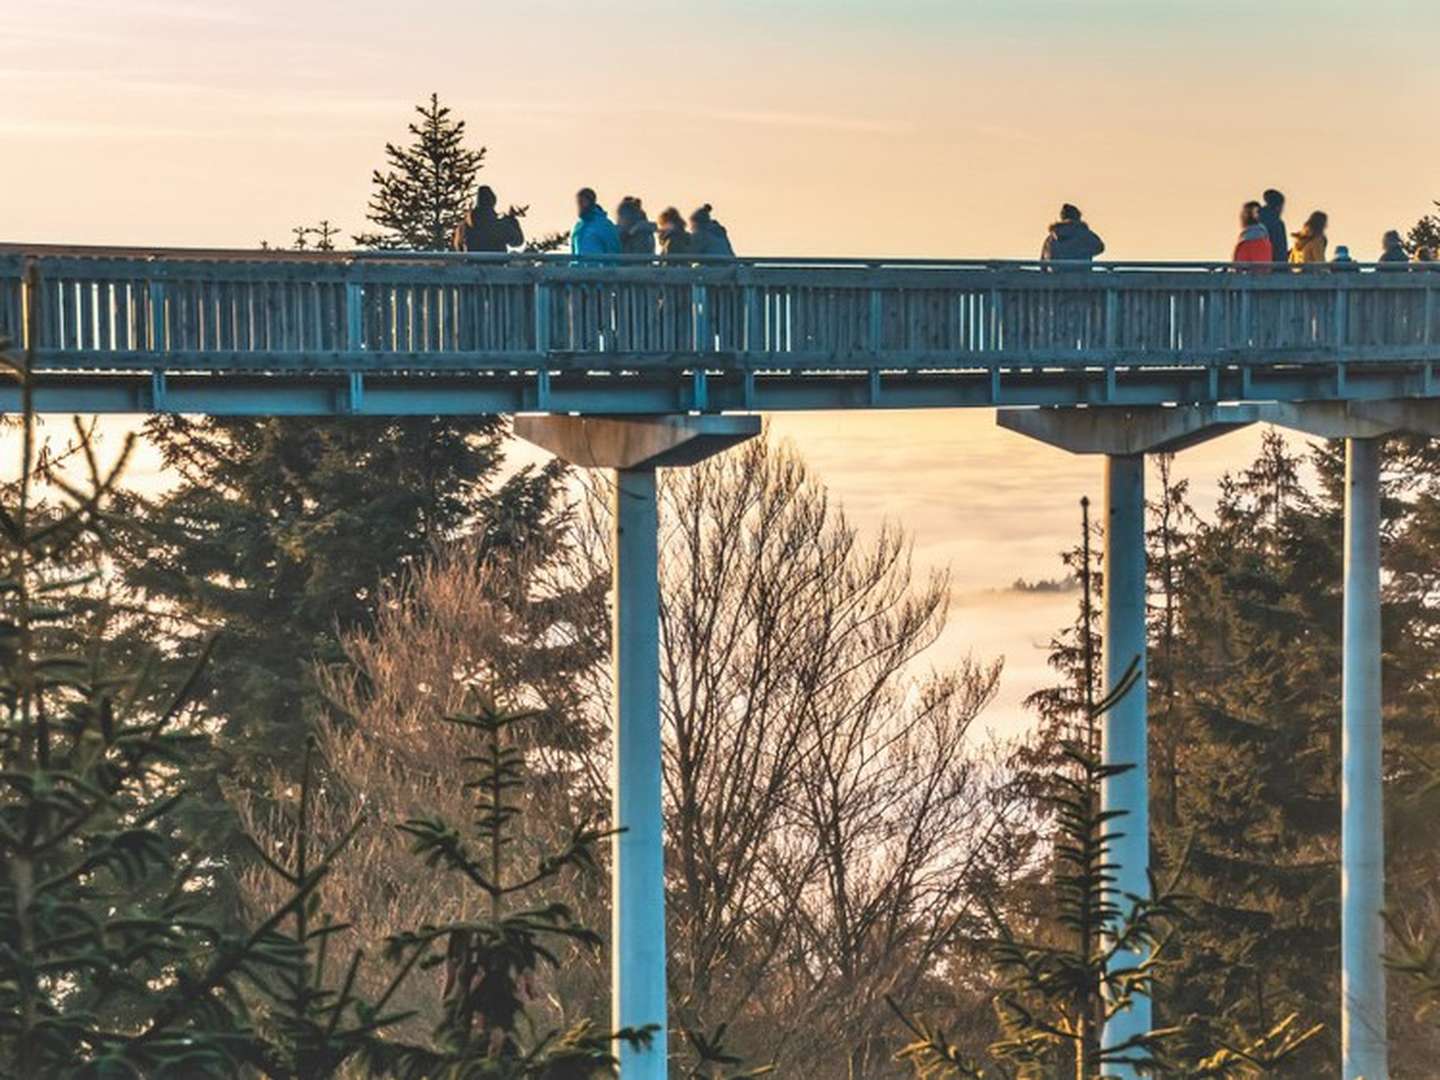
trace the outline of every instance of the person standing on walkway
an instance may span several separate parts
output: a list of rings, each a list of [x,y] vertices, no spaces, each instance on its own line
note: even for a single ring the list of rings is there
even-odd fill
[[[672,206],[662,211],[657,219],[660,254],[668,259],[691,254],[693,248],[692,237],[686,227],[685,220],[676,207]]]
[[[633,196],[625,196],[617,207],[616,226],[619,233],[622,253],[628,255],[651,255],[655,254],[656,226],[647,216],[640,198]]]
[[[1285,196],[1277,189],[1267,189],[1262,195],[1263,204],[1259,212],[1259,221],[1265,227],[1272,246],[1271,262],[1282,263],[1286,261],[1289,247],[1287,231],[1282,216],[1285,204]]]
[[[489,185],[481,185],[476,192],[473,208],[467,212],[463,221],[456,226],[452,239],[452,246],[455,251],[493,253],[505,253],[509,248],[522,246],[524,242],[523,231],[518,220],[524,210],[512,207],[504,216],[496,214],[497,197]]]
[[[1067,203],[1061,207],[1059,220],[1050,226],[1041,254],[1042,261],[1090,261],[1105,251],[1105,245],[1099,236],[1083,221],[1081,211],[1073,205]]]
[[[1321,263],[1326,261],[1328,215],[1318,210],[1311,214],[1300,231],[1293,234],[1294,240],[1289,253],[1290,263],[1299,265]]]
[[[712,204],[706,203],[691,213],[690,220],[691,250],[693,255],[715,257],[734,258],[735,254],[725,227],[712,218]]]
[[[1410,257],[1402,237],[1398,230],[1389,230],[1382,236],[1382,252],[1377,261],[1382,264],[1408,264]],[[1386,266],[1387,269],[1394,269],[1394,266]]]
[[[1243,204],[1240,216],[1240,232],[1232,254],[1232,263],[1267,264],[1274,261],[1274,251],[1269,232],[1261,220],[1261,203],[1252,200]]]
[[[621,244],[619,232],[602,207],[598,205],[596,194],[592,188],[581,188],[576,197],[578,219],[571,233],[571,253],[577,256],[596,256],[615,255],[621,253]]]

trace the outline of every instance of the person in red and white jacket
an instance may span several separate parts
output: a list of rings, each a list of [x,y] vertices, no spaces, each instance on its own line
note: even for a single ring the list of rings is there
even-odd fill
[[[1269,264],[1274,261],[1272,242],[1268,230],[1260,219],[1261,204],[1256,201],[1248,201],[1242,208],[1240,218],[1241,229],[1231,260],[1236,263],[1254,263]]]

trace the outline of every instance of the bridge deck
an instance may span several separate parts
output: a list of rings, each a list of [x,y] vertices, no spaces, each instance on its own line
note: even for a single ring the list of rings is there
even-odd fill
[[[567,257],[506,258],[376,253],[319,254],[73,249],[0,245],[0,335],[34,350],[38,407],[54,411],[367,414],[556,411],[605,414],[705,411],[1298,400],[1433,396],[1432,364],[1440,351],[1440,275],[1430,268],[1238,272],[1227,264],[1108,264],[1057,270],[1032,262],[953,262],[759,259],[700,265],[665,265],[645,260],[579,265]],[[11,388],[0,392],[0,409],[15,407]]]

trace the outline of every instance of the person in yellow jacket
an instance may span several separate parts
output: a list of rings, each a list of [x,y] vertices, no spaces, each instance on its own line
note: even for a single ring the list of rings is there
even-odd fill
[[[1325,263],[1327,246],[1326,229],[1329,217],[1322,211],[1317,210],[1311,214],[1300,231],[1292,234],[1293,242],[1289,254],[1289,262],[1295,264]]]

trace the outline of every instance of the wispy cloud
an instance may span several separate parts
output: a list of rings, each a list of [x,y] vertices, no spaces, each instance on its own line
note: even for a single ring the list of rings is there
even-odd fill
[[[189,0],[127,0],[121,5],[112,0],[46,0],[46,6],[53,10],[59,8],[92,16],[110,16],[129,22],[138,19],[152,19],[210,24],[239,25],[256,25],[263,22],[257,15],[231,4],[207,3]]]
[[[763,110],[743,110],[700,107],[687,108],[658,106],[651,110],[738,124],[825,131],[884,134],[904,134],[914,130],[913,123],[854,116]]]

